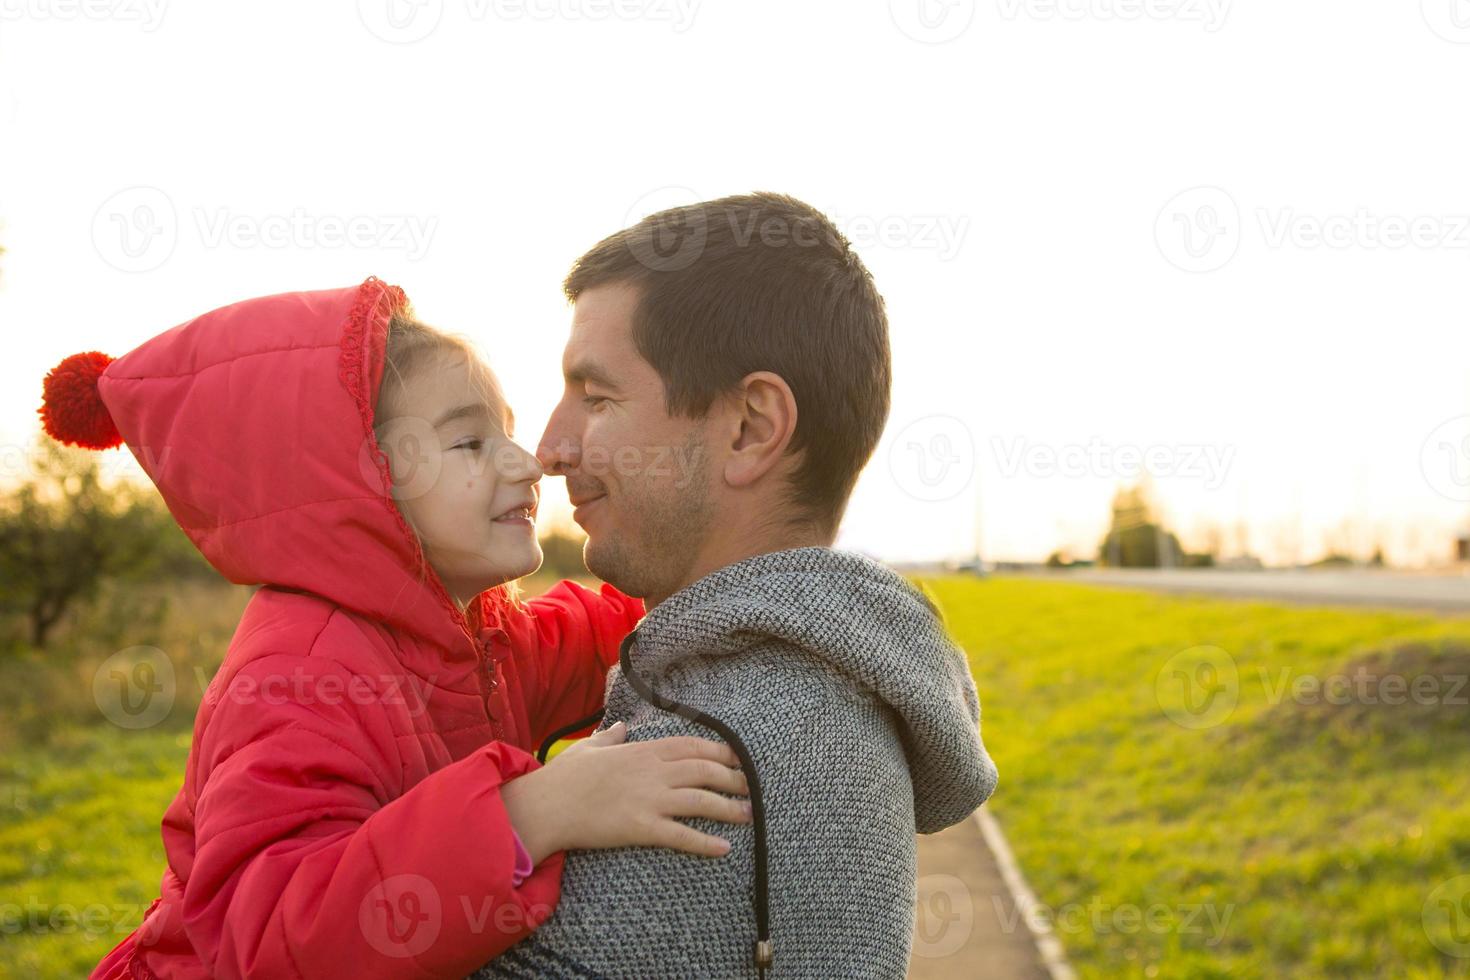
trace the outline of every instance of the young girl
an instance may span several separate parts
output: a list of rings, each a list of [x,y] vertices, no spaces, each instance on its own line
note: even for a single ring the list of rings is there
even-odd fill
[[[183,787],[162,821],[168,869],[141,926],[100,963],[93,977],[462,977],[522,938],[550,914],[558,898],[563,849],[662,844],[717,858],[729,845],[677,822],[678,816],[748,820],[737,797],[747,789],[729,748],[697,737],[625,744],[618,728],[587,739],[540,767],[527,750],[601,707],[606,671],[643,607],[607,585],[598,594],[568,582],[525,604],[506,585],[541,563],[534,530],[539,464],[511,441],[510,413],[488,369],[461,343],[411,320],[402,291],[371,278],[360,287],[278,295],[234,304],[171,329],[116,361],[94,352],[65,359],[46,379],[42,424],[55,439],[95,449],[127,443],[195,544],[228,580],[259,585],[198,711]]]

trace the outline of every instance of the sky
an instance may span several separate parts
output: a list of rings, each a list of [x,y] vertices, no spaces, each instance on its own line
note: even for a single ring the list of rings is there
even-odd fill
[[[404,286],[424,320],[475,339],[500,377],[530,446],[560,394],[559,359],[571,316],[558,286],[572,260],[601,237],[660,207],[758,189],[792,193],[826,212],[852,240],[887,300],[896,377],[889,426],[856,491],[837,543],[894,561],[1043,559],[1054,549],[1088,557],[1106,528],[1113,491],[1146,472],[1164,515],[1187,543],[1291,563],[1340,549],[1411,565],[1443,563],[1456,530],[1470,527],[1470,189],[1463,93],[1470,90],[1470,0],[1276,4],[1202,0],[898,0],[849,3],[704,0],[366,0],[326,4],[144,0],[0,0],[0,330],[0,471],[12,479],[28,461],[42,375],[65,355],[94,348],[117,355],[190,316],[253,295],[354,284],[371,274]],[[560,480],[546,480],[544,514],[552,523],[568,519]]]

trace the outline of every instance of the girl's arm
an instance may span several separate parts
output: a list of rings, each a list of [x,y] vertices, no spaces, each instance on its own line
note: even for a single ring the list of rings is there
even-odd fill
[[[559,897],[562,857],[549,855],[519,888],[512,885],[515,858],[511,824],[499,792],[503,783],[538,768],[533,758],[517,748],[495,742],[405,788],[397,748],[406,732],[391,731],[387,714],[369,698],[341,696],[366,680],[320,657],[276,656],[252,662],[231,680],[197,749],[196,853],[187,874],[182,915],[192,944],[213,976],[462,977],[522,938],[550,914]],[[288,686],[292,700],[262,697],[281,678],[305,678]]]
[[[607,670],[618,661],[620,643],[645,615],[643,603],[604,583],[598,593],[571,581],[562,581],[542,596],[528,601],[531,614],[509,628],[510,656],[515,660],[530,723],[533,748],[558,728],[585,718],[603,707]]]

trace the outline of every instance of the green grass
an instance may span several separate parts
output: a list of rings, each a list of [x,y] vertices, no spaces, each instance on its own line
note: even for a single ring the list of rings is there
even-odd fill
[[[74,729],[58,736],[44,749],[10,755],[0,768],[0,977],[49,978],[85,976],[102,956],[134,929],[158,892],[164,861],[159,824],[164,810],[180,787],[190,733],[164,730],[128,731],[108,726]]]
[[[158,893],[164,862],[160,832],[161,815],[181,785],[194,716],[205,686],[216,670],[252,590],[216,582],[186,581],[109,587],[98,602],[73,610],[46,650],[23,649],[0,655],[0,977],[45,978],[84,976],[102,956],[133,929]],[[150,728],[131,730],[111,725],[105,710],[116,707],[105,686],[117,655],[139,646],[155,647],[169,662],[169,711]],[[102,674],[102,698],[94,682]]]
[[[950,578],[928,581],[969,657],[982,695],[984,738],[1002,776],[991,807],[1079,973],[1087,977],[1413,977],[1470,976],[1470,959],[1438,950],[1428,934],[1467,956],[1470,904],[1458,889],[1459,929],[1425,908],[1435,886],[1470,870],[1470,688],[1453,689],[1470,669],[1470,621],[1417,615],[1301,608],[1154,595],[1035,580]],[[1357,680],[1363,678],[1429,675],[1420,691],[1439,691],[1428,703],[1402,704],[1399,689]],[[1330,702],[1295,684],[1300,677],[1337,678]],[[1199,682],[1187,703],[1177,666]],[[1231,674],[1238,682],[1238,700],[1229,712]]]

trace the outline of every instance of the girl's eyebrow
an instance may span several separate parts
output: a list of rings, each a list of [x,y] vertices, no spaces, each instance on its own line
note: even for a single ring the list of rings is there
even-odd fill
[[[483,403],[467,403],[447,411],[435,422],[433,427],[437,429],[451,422],[466,418],[488,418],[490,414],[488,407]],[[515,418],[513,413],[507,404],[504,409],[503,422],[506,434],[509,435],[514,432]]]
[[[451,409],[440,416],[434,423],[434,428],[439,428],[449,423],[463,418],[480,417],[488,417],[489,413],[484,403],[467,403]]]

